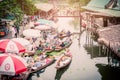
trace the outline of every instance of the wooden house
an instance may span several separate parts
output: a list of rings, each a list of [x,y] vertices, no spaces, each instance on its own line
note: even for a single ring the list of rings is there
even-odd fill
[[[36,14],[38,15],[42,18],[50,20],[54,20],[54,16],[57,14],[57,10],[52,4],[44,3],[37,3],[39,4],[35,4],[35,5],[38,10]]]
[[[87,17],[86,18],[86,22],[89,24],[86,26],[92,30],[96,30],[94,31],[99,35],[98,42],[103,44],[110,48],[110,49],[114,51],[115,55],[116,53],[119,58],[120,56],[120,34],[119,36],[120,32],[120,0],[91,0],[87,5],[82,7],[84,9],[88,11],[85,13]]]

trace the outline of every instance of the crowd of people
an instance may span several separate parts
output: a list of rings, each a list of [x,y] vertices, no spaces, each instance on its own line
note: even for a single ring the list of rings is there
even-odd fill
[[[50,50],[54,50],[56,48],[61,48],[69,44],[69,42],[71,42],[72,41],[70,36],[71,34],[70,30],[69,32],[68,30],[67,32],[63,30],[60,32],[57,31],[53,29],[54,30],[42,31],[41,31],[40,35],[42,36],[39,38],[34,37],[30,38],[29,39],[31,43],[31,45],[26,48],[26,52],[21,55],[20,56],[24,58],[26,62],[27,64],[28,62],[28,70],[29,68],[33,70],[46,64],[49,63],[50,59],[48,56],[47,54],[46,56],[46,52]],[[19,34],[19,30],[20,30],[18,25],[14,25],[11,27],[12,37],[13,38],[17,38]],[[3,75],[3,79],[1,80],[23,80],[20,78],[21,76],[21,74],[17,74],[19,75],[11,76],[7,76],[7,77]],[[60,38],[61,36],[65,36],[65,38]],[[41,51],[40,53],[36,53],[36,51]],[[16,79],[19,77],[20,79]],[[28,23],[23,23],[26,24]],[[38,42],[40,43],[37,43]]]

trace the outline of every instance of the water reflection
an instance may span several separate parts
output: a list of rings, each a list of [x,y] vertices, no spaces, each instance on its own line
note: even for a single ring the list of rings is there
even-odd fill
[[[116,56],[114,52],[103,46],[99,45],[93,45],[88,47],[86,44],[84,47],[87,51],[88,54],[90,54],[92,60],[93,59],[95,61],[97,61],[95,66],[98,68],[98,71],[102,77],[101,80],[119,80],[120,69],[119,64],[120,66],[120,59]],[[106,61],[103,59],[106,58]],[[102,59],[101,61],[100,63],[100,59]],[[98,58],[98,62],[97,60]]]
[[[97,66],[98,68],[99,73],[102,75],[102,80],[119,80],[120,78],[119,79],[120,72],[120,68],[116,67],[112,67],[104,64],[96,64],[96,68]]]
[[[69,67],[71,63],[69,65],[56,71],[55,80],[60,80],[62,75],[63,75],[66,70],[67,72],[67,70]]]
[[[27,80],[32,80],[32,77],[35,76],[38,78],[39,78],[41,73],[45,72],[45,69],[41,69],[43,70],[38,70],[37,72],[33,73],[30,74]]]
[[[90,53],[91,57],[91,58],[104,57],[108,56],[107,55],[107,53],[105,53],[102,49],[100,52],[100,46],[98,45],[93,45],[89,47],[86,45],[84,47],[87,51],[89,55]]]

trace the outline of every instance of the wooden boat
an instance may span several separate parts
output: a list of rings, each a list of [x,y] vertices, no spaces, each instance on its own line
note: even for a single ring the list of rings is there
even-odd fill
[[[68,56],[64,55],[60,57],[57,61],[56,67],[54,68],[59,69],[60,69],[65,67],[69,65],[70,64],[72,60],[72,56]],[[64,59],[63,60],[63,58],[64,58]]]
[[[42,66],[35,69],[31,68],[28,67],[28,70],[26,72],[22,73],[21,78],[24,80],[28,80],[29,76],[33,73],[35,73],[43,69],[52,64],[55,60],[54,58],[50,58],[48,57],[43,60],[46,60],[47,61],[45,64],[42,65]],[[48,62],[47,60],[49,60]]]
[[[62,39],[66,37],[70,37],[72,34],[71,32],[69,35],[65,33],[61,35],[59,33],[58,38]]]
[[[69,47],[72,43],[72,41],[71,41],[63,47],[61,47],[59,46],[54,49],[56,51],[60,51],[64,49]]]
[[[55,49],[51,48],[45,48],[45,50],[46,54],[48,51],[48,53],[53,51]]]
[[[43,69],[52,64],[55,60],[52,56],[52,58],[47,57],[42,61],[45,61],[44,65],[43,63],[42,66],[36,68],[32,68],[30,73],[34,73]]]

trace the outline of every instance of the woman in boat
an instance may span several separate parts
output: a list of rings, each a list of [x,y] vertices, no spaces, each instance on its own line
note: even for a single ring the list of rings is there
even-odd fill
[[[39,59],[39,57],[36,61],[35,59],[34,65],[34,69],[42,66],[42,64]]]
[[[39,59],[41,60],[45,59],[46,56],[44,51],[43,53],[39,54]]]
[[[63,41],[65,45],[69,45],[71,42],[72,41],[70,37],[68,37],[64,40],[66,41]]]
[[[72,57],[70,50],[67,48],[66,47],[64,55],[70,57]]]
[[[60,47],[64,47],[65,45],[63,41],[60,45]]]
[[[43,44],[43,43],[40,39],[39,44],[37,48],[37,50],[41,50],[42,51],[44,47]]]
[[[66,36],[69,37],[70,37],[71,33],[69,30],[66,32]]]

